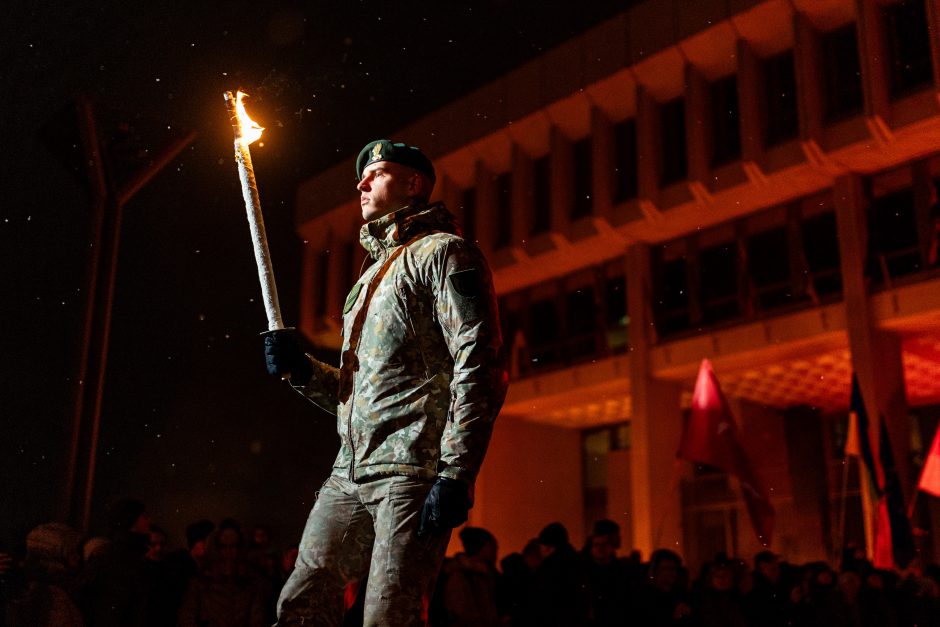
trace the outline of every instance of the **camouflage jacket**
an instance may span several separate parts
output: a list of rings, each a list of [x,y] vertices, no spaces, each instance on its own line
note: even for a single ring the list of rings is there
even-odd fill
[[[362,225],[360,241],[376,261],[357,281],[346,299],[343,315],[343,345],[339,370],[314,359],[314,376],[308,384],[296,388],[318,406],[336,414],[341,446],[332,471],[355,481],[392,474],[433,478],[439,475],[473,483],[487,448],[495,419],[505,397],[508,384],[492,277],[483,255],[475,245],[459,236],[452,214],[440,202],[429,206],[409,207]]]

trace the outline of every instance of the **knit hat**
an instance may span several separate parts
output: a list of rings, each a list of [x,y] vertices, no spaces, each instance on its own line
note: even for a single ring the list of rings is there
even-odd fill
[[[26,537],[26,548],[28,557],[63,563],[67,563],[70,556],[78,553],[81,541],[81,537],[79,533],[64,523],[47,523],[38,526],[29,532]]]

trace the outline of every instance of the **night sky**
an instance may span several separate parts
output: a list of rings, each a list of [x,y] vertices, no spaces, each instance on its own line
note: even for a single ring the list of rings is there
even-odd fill
[[[246,525],[265,523],[274,528],[276,545],[296,540],[317,487],[327,475],[338,445],[334,421],[265,373],[260,333],[266,325],[221,92],[241,87],[253,95],[248,110],[266,129],[263,147],[252,148],[285,321],[296,322],[300,262],[304,244],[293,231],[294,193],[299,182],[340,161],[350,161],[350,186],[354,185],[352,158],[366,142],[384,136],[627,7],[629,2],[552,3],[502,0],[458,3],[352,1],[304,3],[182,2],[17,3],[6,9],[0,32],[3,149],[0,209],[3,296],[0,300],[0,547],[16,547],[29,527],[55,518],[65,471],[82,332],[91,231],[91,206],[73,114],[76,97],[90,98],[97,112],[100,132],[111,147],[114,179],[124,180],[173,140],[195,130],[199,138],[125,206],[95,493],[94,531],[100,531],[100,512],[114,497],[138,496],[177,545],[188,521],[233,515]]]

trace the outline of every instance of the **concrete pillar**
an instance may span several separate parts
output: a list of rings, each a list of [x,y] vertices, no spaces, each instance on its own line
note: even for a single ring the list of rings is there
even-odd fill
[[[677,473],[676,453],[683,424],[680,384],[655,379],[651,370],[649,353],[655,336],[649,300],[650,296],[650,252],[646,243],[632,245],[627,253],[628,299],[630,353],[629,360],[631,407],[631,458],[630,462],[633,542],[646,559],[655,548],[666,547],[682,553],[683,538],[681,501]]]
[[[870,118],[879,118],[882,124],[889,119],[890,110],[889,91],[889,72],[883,20],[879,3],[868,0],[856,0],[857,34],[860,66],[862,70],[862,77],[866,116]]]
[[[930,38],[934,89],[940,102],[940,38],[934,36]],[[934,34],[940,31],[940,0],[925,0],[929,32]]]
[[[847,329],[853,369],[858,378],[872,426],[883,416],[886,422],[900,480],[906,496],[912,492],[914,479],[910,459],[910,428],[905,386],[900,336],[878,328],[872,312],[865,274],[868,241],[867,222],[868,195],[862,178],[854,173],[837,177],[833,191],[839,240],[844,302],[847,313]]]
[[[798,12],[794,16],[795,45],[794,50],[794,61],[801,135],[804,142],[810,141],[820,146],[823,130],[824,102],[823,93],[823,71],[820,64],[821,52],[819,36],[809,18]]]

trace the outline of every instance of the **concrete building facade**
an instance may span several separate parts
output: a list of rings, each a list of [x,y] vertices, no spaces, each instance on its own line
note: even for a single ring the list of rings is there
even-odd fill
[[[864,542],[857,474],[842,459],[852,372],[862,384],[869,415],[885,416],[907,499],[940,416],[940,268],[938,264],[940,129],[940,0],[648,0],[390,136],[423,147],[438,167],[436,198],[444,200],[492,262],[512,364],[512,385],[479,480],[471,522],[494,531],[504,552],[518,550],[549,521],[564,522],[577,546],[596,518],[615,518],[624,528],[625,544],[647,555],[660,545],[677,550],[695,565],[719,551],[748,557],[760,549],[731,477],[675,459],[696,370],[704,357],[710,359],[778,513],[773,548],[795,562],[831,558],[845,541]],[[360,219],[351,158],[300,186],[296,225],[306,244],[300,328],[315,344],[338,348],[341,305],[366,256],[357,242]],[[939,554],[940,506],[922,495],[914,519],[928,557]]]

